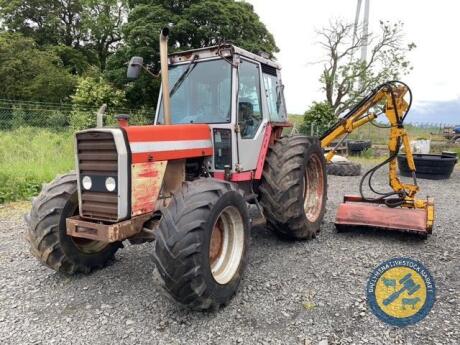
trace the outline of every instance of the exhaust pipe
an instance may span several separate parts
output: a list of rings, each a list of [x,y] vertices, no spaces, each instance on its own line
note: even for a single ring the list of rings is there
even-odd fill
[[[164,124],[169,125],[171,124],[170,101],[169,84],[168,58],[168,44],[169,28],[165,27],[160,31],[160,52],[161,74],[162,83],[163,101]]]

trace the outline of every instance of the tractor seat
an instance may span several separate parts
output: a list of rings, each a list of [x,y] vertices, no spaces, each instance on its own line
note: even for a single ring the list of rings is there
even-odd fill
[[[257,127],[254,122],[254,118],[253,103],[248,100],[241,100],[238,105],[238,121],[240,125],[241,129],[241,136],[244,138],[249,138],[253,137],[257,129]]]

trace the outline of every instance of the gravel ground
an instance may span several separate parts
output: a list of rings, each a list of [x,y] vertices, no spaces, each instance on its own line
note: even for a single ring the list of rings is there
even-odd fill
[[[24,238],[23,210],[3,209],[0,216],[0,343],[8,344],[217,344],[460,344],[460,276],[459,248],[460,208],[460,171],[456,170],[449,181],[420,181],[423,194],[435,196],[437,215],[434,232],[427,240],[420,240],[410,235],[373,232],[336,233],[333,223],[335,212],[343,194],[358,191],[358,177],[329,177],[329,193],[328,210],[320,237],[308,242],[284,242],[262,227],[253,229],[249,265],[239,291],[228,307],[217,312],[209,313],[190,312],[177,307],[159,292],[158,283],[152,273],[155,268],[151,258],[152,245],[129,246],[118,252],[114,264],[86,276],[82,275],[68,277],[57,274],[38,263],[29,253]],[[400,329],[383,324],[368,310],[365,294],[365,286],[372,269],[383,261],[398,256],[409,257],[422,262],[431,272],[437,285],[437,300],[427,318],[415,325]],[[377,178],[382,186],[388,181],[383,171]]]

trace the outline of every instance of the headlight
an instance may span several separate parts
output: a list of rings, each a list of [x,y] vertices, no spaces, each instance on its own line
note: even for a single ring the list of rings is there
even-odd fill
[[[112,177],[107,177],[105,181],[105,185],[106,189],[110,192],[113,192],[116,188],[116,182],[114,178]]]
[[[82,180],[82,185],[84,189],[89,190],[91,189],[92,185],[92,181],[90,177],[88,176],[84,176]]]

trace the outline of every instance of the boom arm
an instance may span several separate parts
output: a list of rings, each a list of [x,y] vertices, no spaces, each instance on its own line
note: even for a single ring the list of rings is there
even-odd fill
[[[339,144],[325,156],[328,163],[336,153],[336,149],[351,132],[360,127],[376,119],[380,114],[375,114],[369,110],[380,102],[385,102],[384,112],[390,124],[390,135],[388,143],[389,155],[388,159],[378,166],[364,175],[363,179],[371,172],[370,179],[374,171],[386,163],[389,163],[389,183],[394,192],[384,194],[379,199],[384,199],[391,195],[398,195],[399,197],[396,201],[387,199],[387,206],[400,206],[412,208],[428,208],[431,204],[431,223],[434,217],[434,213],[431,201],[417,200],[415,196],[419,189],[417,185],[415,173],[415,166],[407,132],[404,128],[403,122],[411,105],[405,101],[404,97],[410,90],[406,84],[394,81],[385,83],[375,89],[360,102],[333,126],[320,137],[321,145],[323,148],[329,145],[335,140],[340,138]],[[396,157],[402,144],[404,144],[407,162],[413,177],[413,184],[406,184],[401,182],[397,175]]]

